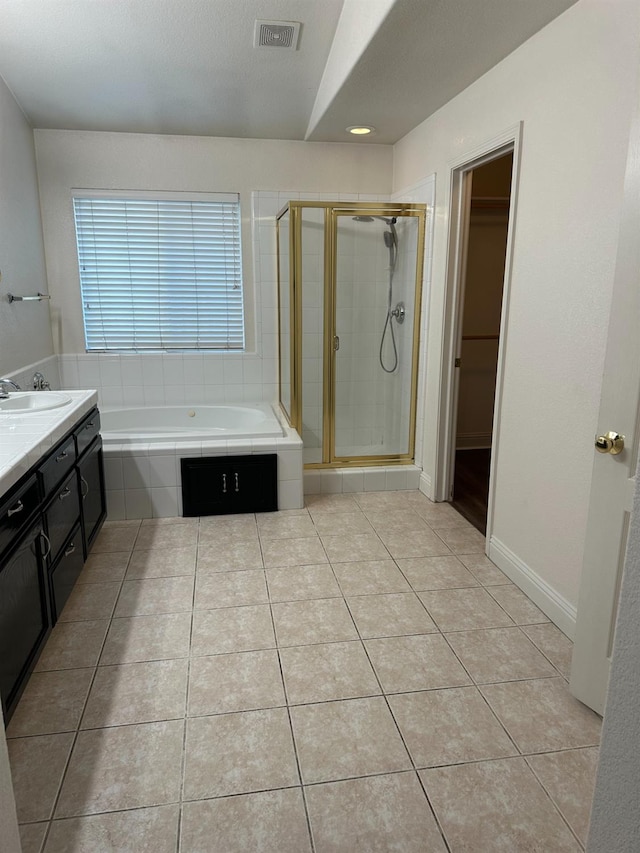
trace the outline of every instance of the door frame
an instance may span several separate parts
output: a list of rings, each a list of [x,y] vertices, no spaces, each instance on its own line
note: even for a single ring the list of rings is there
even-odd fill
[[[492,530],[495,498],[495,475],[499,446],[504,377],[504,366],[508,326],[513,258],[513,251],[522,142],[523,121],[459,156],[450,163],[449,178],[450,191],[448,252],[445,277],[445,299],[443,321],[442,362],[438,394],[438,432],[437,436],[434,496],[437,501],[447,501],[451,498],[455,457],[458,387],[459,383],[455,363],[461,347],[464,284],[470,200],[470,187],[469,174],[475,169],[509,153],[513,153],[512,177],[498,352],[494,410],[486,540],[487,553]]]

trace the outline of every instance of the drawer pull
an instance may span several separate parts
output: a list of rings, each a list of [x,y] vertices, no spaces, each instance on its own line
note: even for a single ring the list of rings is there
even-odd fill
[[[71,541],[67,547],[64,552],[64,557],[69,556],[75,552],[76,548],[75,543]]]
[[[239,476],[237,472],[236,472],[234,476],[235,476],[235,491],[236,493],[239,492]]]
[[[226,474],[223,473],[222,475],[223,489],[223,493],[226,493],[227,491],[227,483]]]
[[[68,452],[65,450],[55,458],[55,462],[59,462],[63,460],[68,457]]]
[[[90,490],[89,484],[83,476],[80,476],[81,484],[81,489],[82,497],[84,500],[87,496]],[[85,492],[84,487],[86,487],[86,491]]]
[[[85,429],[89,429],[94,427],[95,423],[92,421],[85,426]]]
[[[9,517],[20,512],[24,511],[24,506],[23,501],[19,500],[13,507],[8,510],[7,515]]]
[[[70,496],[71,494],[71,490],[68,486],[58,496],[59,500],[63,500]]]
[[[45,533],[41,530],[40,535],[41,539],[44,539],[46,546],[46,551],[42,555],[43,560],[47,558],[51,552],[51,543],[49,539]]]

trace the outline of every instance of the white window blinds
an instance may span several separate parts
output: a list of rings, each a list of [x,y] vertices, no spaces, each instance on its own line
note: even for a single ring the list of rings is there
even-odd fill
[[[220,195],[219,199],[202,201],[165,198],[75,197],[74,206],[84,321],[87,351],[243,350],[244,332],[239,196]]]

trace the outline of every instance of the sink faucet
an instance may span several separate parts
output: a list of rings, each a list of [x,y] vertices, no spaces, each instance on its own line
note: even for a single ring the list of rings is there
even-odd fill
[[[21,390],[20,386],[11,379],[4,378],[0,378],[0,399],[6,399],[10,396],[5,386],[8,386],[12,390],[17,391]]]
[[[33,386],[34,390],[50,390],[50,383],[47,381],[42,373],[38,371],[39,372],[34,373],[33,380]]]

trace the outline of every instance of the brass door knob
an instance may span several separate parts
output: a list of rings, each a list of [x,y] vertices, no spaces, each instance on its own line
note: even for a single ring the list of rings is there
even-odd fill
[[[598,452],[603,453],[608,453],[615,455],[621,453],[624,448],[624,443],[625,437],[613,431],[610,431],[604,435],[596,436],[595,442],[595,446]]]

